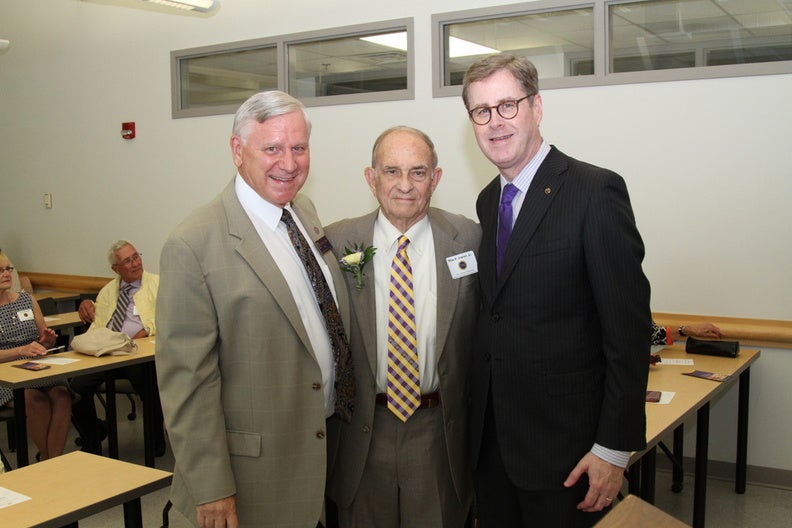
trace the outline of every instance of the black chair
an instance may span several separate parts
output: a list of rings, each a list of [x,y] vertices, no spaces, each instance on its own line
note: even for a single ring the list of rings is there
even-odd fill
[[[16,430],[14,418],[14,409],[10,407],[0,406],[0,422],[6,422],[8,448],[10,452],[15,452],[16,448]]]

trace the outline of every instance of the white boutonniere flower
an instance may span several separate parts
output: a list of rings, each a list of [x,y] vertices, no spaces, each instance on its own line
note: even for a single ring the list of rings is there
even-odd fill
[[[356,288],[359,292],[364,286],[364,275],[363,268],[374,256],[376,249],[372,246],[365,247],[361,244],[355,244],[350,248],[345,246],[344,255],[340,260],[340,266],[342,270],[353,274],[356,281]]]

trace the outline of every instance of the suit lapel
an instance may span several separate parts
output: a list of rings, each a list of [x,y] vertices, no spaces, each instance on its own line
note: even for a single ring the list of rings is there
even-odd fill
[[[566,171],[567,165],[565,156],[552,146],[551,150],[537,171],[526,194],[504,255],[501,272],[497,280],[496,293],[502,288],[514,268],[518,259],[530,241],[555,197],[563,185],[562,173]],[[497,216],[497,204],[495,210]]]
[[[346,277],[349,287],[350,302],[355,313],[364,348],[373,379],[376,379],[377,369],[377,339],[376,316],[375,287],[375,267],[372,260],[379,258],[385,258],[384,253],[376,253],[368,266],[364,269],[365,275],[364,287],[359,291],[355,288],[355,281],[349,273]],[[373,244],[374,223],[377,217],[378,209],[371,213],[362,217],[351,226],[350,235],[351,239],[347,241],[350,247],[356,243],[362,243],[365,248]]]
[[[436,266],[437,289],[436,324],[436,347],[438,361],[441,357],[445,346],[457,303],[460,280],[452,278],[446,262],[446,258],[474,248],[466,248],[456,240],[458,234],[456,230],[447,220],[430,208],[429,213],[429,218],[432,229]]]
[[[315,359],[315,355],[298,309],[287,283],[276,263],[267,249],[240,203],[236,195],[233,182],[223,191],[223,202],[229,224],[229,235],[239,240],[235,248],[238,254],[246,261],[260,281],[270,292],[278,305],[293,327],[306,349]]]

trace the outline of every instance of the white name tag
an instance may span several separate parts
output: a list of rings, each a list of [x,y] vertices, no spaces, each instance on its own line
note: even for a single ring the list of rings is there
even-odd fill
[[[25,310],[21,310],[17,312],[17,317],[19,321],[35,320],[34,319],[33,309],[27,309]]]
[[[476,273],[478,271],[476,258],[472,250],[445,258],[452,278],[456,279]]]
[[[139,315],[138,312],[137,306],[135,304],[133,307],[133,315]]]

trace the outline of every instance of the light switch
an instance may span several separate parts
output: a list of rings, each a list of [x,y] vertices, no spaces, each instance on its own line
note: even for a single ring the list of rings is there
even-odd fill
[[[43,200],[44,206],[47,210],[52,208],[52,197],[51,193],[45,193],[43,196]]]

